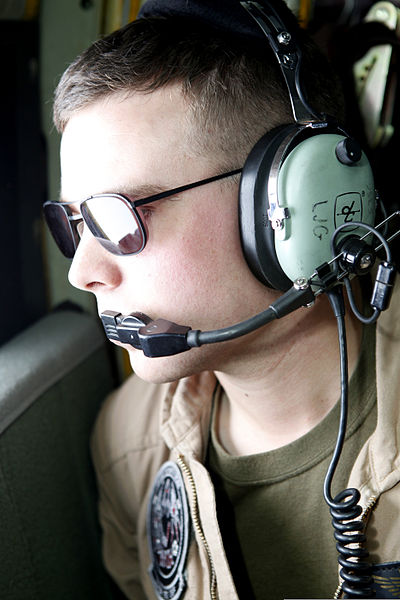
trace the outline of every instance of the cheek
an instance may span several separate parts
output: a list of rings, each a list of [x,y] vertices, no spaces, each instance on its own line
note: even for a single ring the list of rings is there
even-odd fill
[[[190,326],[205,329],[219,327],[244,319],[254,313],[254,305],[265,306],[265,289],[252,275],[243,257],[238,230],[236,214],[232,214],[230,205],[222,213],[221,206],[217,212],[214,205],[214,214],[204,206],[174,213],[173,218],[154,219],[154,226],[150,228],[149,242],[144,252],[130,262],[130,270],[125,271],[125,289],[131,310],[140,310],[155,318],[161,316],[179,323],[187,322]]]
[[[185,227],[177,227],[173,236],[162,236],[163,242],[158,248],[157,257],[154,267],[160,274],[158,284],[182,307],[183,302],[194,308],[204,308],[205,305],[220,309],[233,294],[237,295],[246,279],[253,278],[243,258],[238,231],[236,215],[219,213],[214,214],[211,219],[208,211],[199,211],[185,220]]]
[[[190,276],[191,280],[197,279],[201,281],[207,280],[210,285],[215,277],[230,278],[242,257],[236,219],[236,215],[225,215],[221,213],[201,211],[194,216],[192,214],[190,219],[186,219],[186,225],[175,237],[173,245],[176,252],[177,263],[173,268],[179,268],[183,277]]]

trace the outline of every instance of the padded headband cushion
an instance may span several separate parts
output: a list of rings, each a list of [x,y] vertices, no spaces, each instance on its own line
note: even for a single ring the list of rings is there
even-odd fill
[[[147,0],[139,11],[138,18],[155,16],[166,17],[189,18],[197,21],[202,21],[209,26],[221,32],[233,34],[238,37],[244,37],[255,42],[265,42],[265,36],[260,29],[247,14],[245,10],[241,5],[239,0]],[[297,23],[293,14],[282,0],[273,0],[279,3],[279,11],[282,17],[289,20],[291,27],[296,27]],[[263,6],[263,0],[257,1]]]

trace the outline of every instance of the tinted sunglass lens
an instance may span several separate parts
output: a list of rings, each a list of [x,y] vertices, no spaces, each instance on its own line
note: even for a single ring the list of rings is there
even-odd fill
[[[110,195],[104,195],[90,198],[81,204],[81,212],[86,224],[91,232],[104,247],[113,254],[121,255],[134,254],[140,252],[144,246],[144,231],[131,206],[121,197]]]
[[[51,233],[57,245],[66,258],[73,258],[76,250],[76,246],[74,234],[65,209],[60,203],[54,202],[48,202],[43,207],[45,219]]]

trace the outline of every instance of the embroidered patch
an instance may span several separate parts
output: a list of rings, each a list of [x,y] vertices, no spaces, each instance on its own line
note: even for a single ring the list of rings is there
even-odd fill
[[[372,566],[372,573],[374,581],[373,589],[374,589],[376,598],[400,598],[400,562],[394,562],[390,563],[376,564]]]
[[[187,556],[189,543],[190,518],[187,497],[181,472],[176,463],[169,461],[163,464],[156,476],[148,506],[147,521],[148,540],[152,563],[149,570],[152,581],[159,600],[178,600],[183,594],[186,588],[186,580],[184,572],[184,568]]]

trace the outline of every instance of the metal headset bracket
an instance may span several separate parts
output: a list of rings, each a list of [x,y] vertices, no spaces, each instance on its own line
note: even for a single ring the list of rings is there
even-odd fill
[[[300,47],[296,42],[295,35],[289,29],[273,6],[269,2],[265,2],[263,7],[258,2],[250,1],[240,1],[242,6],[256,22],[266,36],[279,64],[288,89],[294,118],[296,122],[303,124],[324,120],[321,116],[309,106],[304,97],[300,82],[300,73],[302,54]]]

